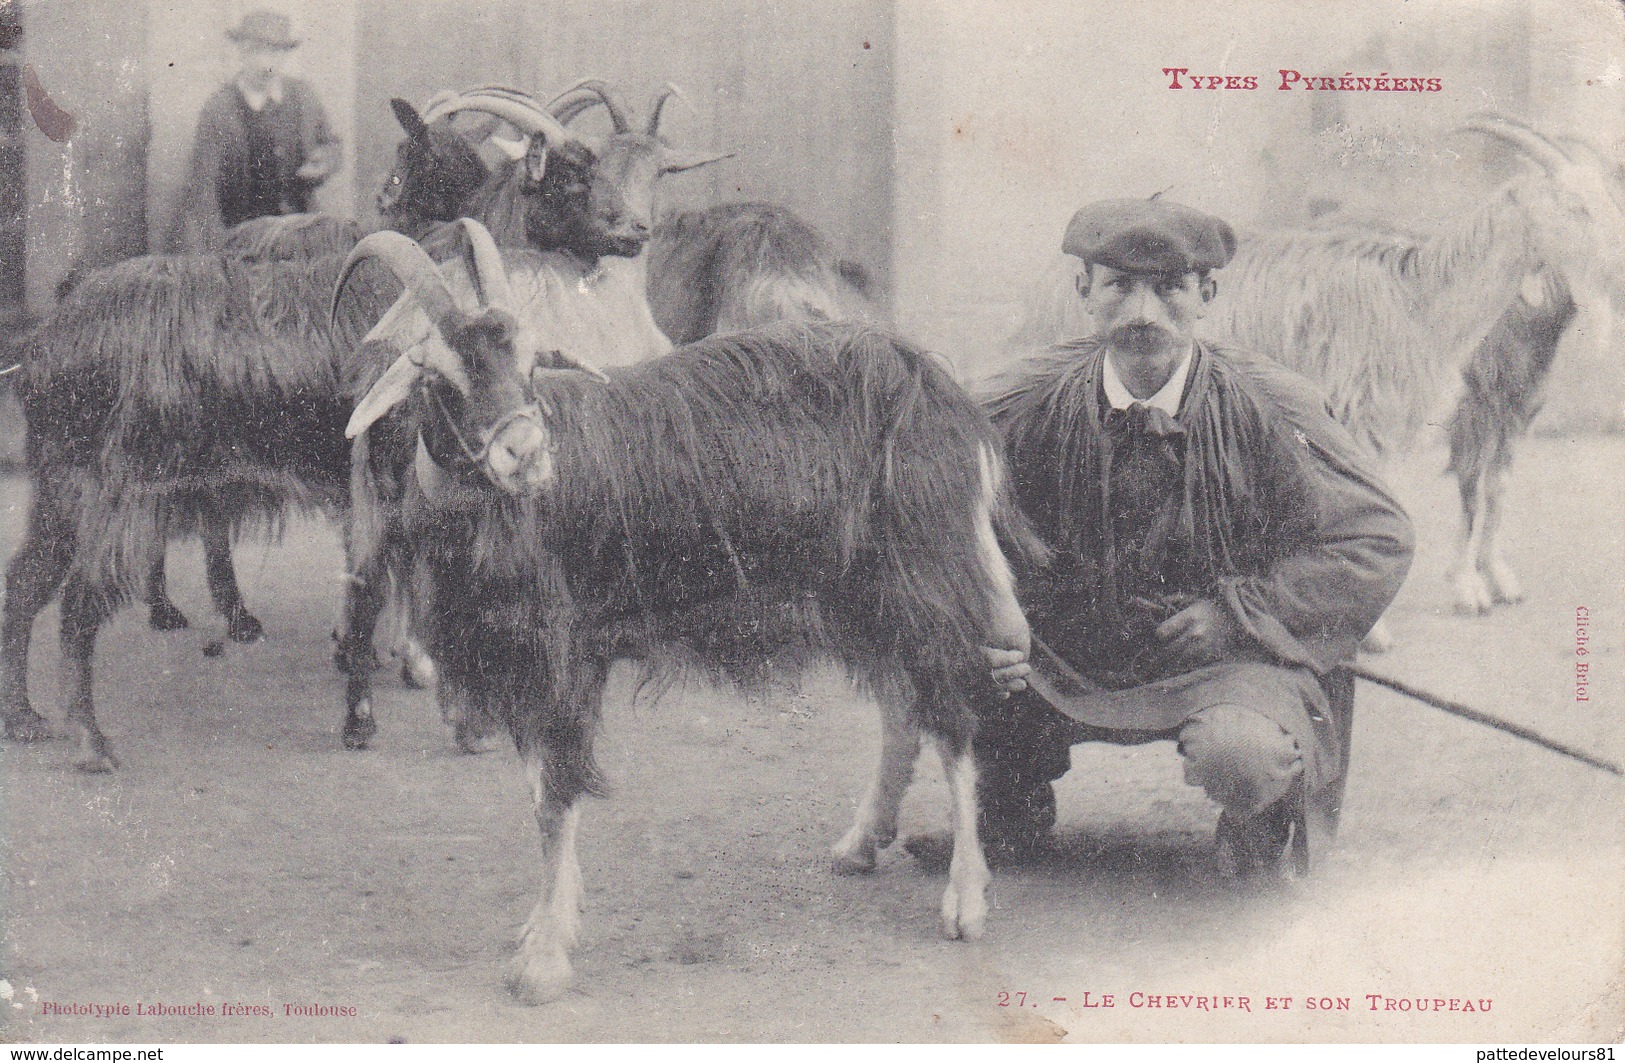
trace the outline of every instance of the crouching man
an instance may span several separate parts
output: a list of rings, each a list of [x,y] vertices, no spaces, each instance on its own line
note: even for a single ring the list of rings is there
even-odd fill
[[[1052,782],[1068,771],[1070,746],[1087,740],[1126,744],[1177,741],[1186,777],[1220,805],[1219,842],[1240,875],[1279,872],[1289,851],[1300,873],[1335,826],[1349,760],[1354,681],[1338,669],[1395,596],[1409,567],[1413,541],[1407,517],[1311,384],[1270,361],[1194,337],[1217,288],[1209,273],[1230,261],[1236,242],[1228,224],[1169,201],[1112,200],[1080,210],[1065,233],[1063,249],[1087,264],[1079,287],[1097,334],[1037,355],[1001,381],[988,409],[1005,437],[1019,504],[1055,554],[1046,565],[1023,573],[1020,590],[1035,637],[1031,660],[989,649],[995,681],[1017,693],[986,711],[976,741],[984,838],[993,857],[1015,858],[1043,847],[1056,818]]]

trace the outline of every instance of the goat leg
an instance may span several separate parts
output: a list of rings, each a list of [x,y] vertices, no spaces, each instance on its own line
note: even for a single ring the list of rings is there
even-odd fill
[[[451,678],[445,678],[438,683],[438,698],[443,722],[453,729],[454,739],[459,752],[473,754],[480,752],[480,742],[496,730],[497,722],[483,708],[474,704],[462,684]]]
[[[166,559],[164,550],[156,550],[148,573],[145,601],[149,608],[149,627],[159,631],[173,631],[189,628],[189,620],[167,595]]]
[[[1497,604],[1514,604],[1523,600],[1524,596],[1520,583],[1500,549],[1499,532],[1504,511],[1505,477],[1509,454],[1490,468],[1483,493],[1482,532],[1477,559],[1477,566],[1484,575],[1493,602]]]
[[[983,936],[988,907],[985,893],[991,878],[980,841],[977,826],[976,769],[969,740],[952,741],[943,736],[936,736],[935,740],[948,782],[953,808],[954,833],[948,885],[943,897],[941,910],[944,933],[950,939],[975,940]]]
[[[119,767],[109,742],[96,723],[92,693],[95,642],[102,622],[109,613],[106,597],[80,575],[70,578],[64,591],[61,609],[61,688],[67,703],[67,719],[78,740],[79,749],[73,765],[90,774],[108,772]]]
[[[567,989],[573,976],[569,953],[577,938],[583,901],[581,875],[576,850],[576,837],[580,812],[578,801],[564,798],[551,784],[547,749],[533,749],[523,752],[524,773],[531,788],[534,812],[541,832],[543,891],[522,931],[508,981],[510,989],[523,1003],[538,1004],[559,998]]]
[[[263,625],[244,606],[232,562],[229,523],[221,512],[212,505],[201,512],[201,534],[204,546],[208,589],[215,608],[226,619],[228,636],[235,642],[251,643],[263,638]]]
[[[372,674],[376,661],[373,643],[375,627],[386,600],[382,565],[370,564],[347,580],[343,621],[335,659],[346,676],[346,714],[341,736],[344,749],[365,750],[377,730],[372,707]]]
[[[1488,612],[1492,605],[1492,595],[1480,567],[1487,513],[1488,469],[1496,459],[1498,448],[1492,435],[1485,435],[1470,460],[1461,455],[1453,437],[1453,461],[1459,461],[1457,474],[1462,506],[1463,529],[1455,560],[1450,570],[1455,599],[1455,611],[1462,615],[1480,615]],[[1472,416],[1470,411],[1457,416]],[[1462,448],[1472,444],[1463,442]]]
[[[395,585],[402,590],[396,602],[403,621],[398,653],[402,659],[401,672],[402,682],[410,689],[435,689],[439,679],[439,672],[434,659],[417,635],[425,628],[421,605],[428,590],[412,577],[415,570],[410,541],[400,535],[398,548],[392,553],[392,568],[396,575]]]
[[[0,711],[4,718],[4,736],[7,740],[27,742],[48,739],[53,735],[50,723],[31,708],[27,691],[28,655],[34,620],[54,596],[72,564],[74,531],[59,512],[49,485],[36,482],[25,538],[8,565],[3,613],[0,623]]]
[[[869,789],[860,803],[852,827],[833,849],[835,871],[839,873],[861,873],[874,871],[878,850],[891,844],[897,834],[897,817],[903,797],[911,782],[921,743],[920,732],[911,715],[908,699],[897,692],[887,691],[880,699],[882,742],[879,764]]]

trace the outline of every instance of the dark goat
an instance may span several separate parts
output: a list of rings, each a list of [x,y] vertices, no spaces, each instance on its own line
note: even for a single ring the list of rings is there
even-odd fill
[[[926,354],[879,332],[845,326],[780,326],[712,338],[593,380],[579,373],[539,373],[534,381],[553,449],[550,476],[535,497],[511,498],[449,468],[424,444],[405,522],[423,573],[424,632],[441,667],[443,703],[505,723],[523,760],[543,843],[543,890],[522,935],[510,984],[527,1001],[551,999],[567,987],[583,892],[574,846],[580,797],[602,791],[592,751],[607,672],[616,657],[643,658],[657,677],[692,663],[713,676],[749,684],[769,668],[833,656],[880,695],[884,720],[881,768],[837,854],[844,869],[872,869],[877,848],[891,842],[923,730],[938,744],[954,798],[955,852],[941,914],[949,937],[975,938],[984,928],[988,874],[977,837],[969,692],[987,681],[980,645],[1027,646],[1027,633],[994,524],[1023,542],[1004,484],[998,439],[980,410]],[[431,403],[409,397],[409,422],[424,427],[445,416]],[[414,393],[398,382],[392,398],[368,403],[351,429],[362,431],[381,406]]]
[[[452,114],[438,115],[431,125],[406,100],[391,99],[391,109],[407,135],[397,146],[395,164],[376,197],[376,206],[387,227],[417,239],[439,224],[469,215],[465,208],[472,196],[492,178],[492,171],[473,145],[489,136],[493,127],[489,122],[465,133],[452,128]],[[439,95],[430,105],[436,111],[446,98]]]
[[[711,335],[784,320],[862,321],[868,317],[869,280],[860,266],[840,259],[819,232],[786,208],[764,203],[727,203],[707,208],[686,211],[658,223],[648,250],[648,289],[651,308],[657,322],[675,344],[684,344]]]

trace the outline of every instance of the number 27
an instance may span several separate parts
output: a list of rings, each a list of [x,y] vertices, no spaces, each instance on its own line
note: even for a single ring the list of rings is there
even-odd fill
[[[1018,1006],[1016,1007],[1024,1006],[1026,993],[1023,991],[1019,991],[1012,995],[1016,998],[1013,1006],[1011,1001],[1012,993],[1005,991],[998,992],[998,1002],[997,1006],[1001,1007]]]

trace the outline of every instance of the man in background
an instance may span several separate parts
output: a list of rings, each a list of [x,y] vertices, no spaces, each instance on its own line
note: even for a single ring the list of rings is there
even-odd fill
[[[226,34],[235,43],[239,57],[238,71],[232,80],[209,97],[200,114],[185,191],[171,242],[171,250],[206,253],[219,247],[226,229],[253,218],[307,212],[315,189],[339,168],[340,148],[321,103],[308,83],[283,72],[290,54],[299,44],[286,15],[262,10],[249,13]]]

